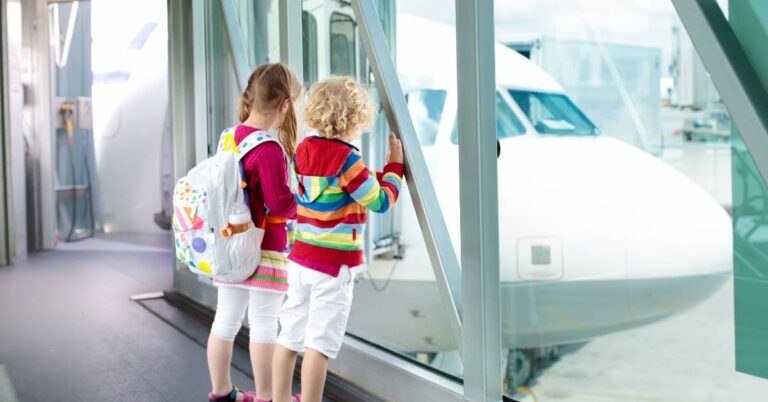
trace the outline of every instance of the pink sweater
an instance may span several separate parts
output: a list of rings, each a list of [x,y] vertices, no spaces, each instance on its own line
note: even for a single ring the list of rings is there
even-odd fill
[[[257,225],[261,224],[265,216],[292,219],[296,219],[296,204],[294,196],[290,188],[286,157],[279,145],[273,142],[268,142],[258,146],[248,153],[242,160],[243,164],[244,176],[249,194],[249,205],[253,222]],[[285,223],[268,223],[262,246],[262,250],[281,251],[287,250],[288,239]],[[237,144],[258,129],[240,124],[235,129],[235,140]]]

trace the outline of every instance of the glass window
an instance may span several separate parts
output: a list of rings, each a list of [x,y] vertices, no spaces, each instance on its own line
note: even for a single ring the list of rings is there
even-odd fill
[[[303,63],[304,72],[303,73],[303,79],[305,84],[308,85],[317,81],[318,77],[317,39],[317,23],[316,18],[309,13],[305,11],[302,14],[302,41]]]
[[[356,46],[355,39],[355,23],[352,17],[345,14],[335,12],[331,14],[330,31],[331,74],[336,75],[344,75],[355,76],[356,72],[356,63],[355,50]]]
[[[598,133],[598,129],[573,103],[566,95],[515,90],[509,90],[510,94],[517,103],[539,133],[544,134],[575,135],[593,135]]]
[[[525,134],[525,128],[518,118],[516,116],[499,92],[496,92],[496,125],[497,139],[503,139],[515,136]],[[458,128],[457,122],[455,122],[451,138],[452,144],[458,144]]]
[[[750,168],[745,149],[729,134],[727,117],[718,106],[719,98],[670,0],[654,2],[653,10],[630,0],[574,3],[567,0],[538,0],[536,13],[516,2],[497,2],[496,39],[503,44],[525,44],[529,59],[496,46],[497,86],[505,88],[540,135],[507,148],[513,157],[499,159],[498,180],[503,376],[506,394],[519,401],[670,400],[724,400],[757,401],[768,391],[768,381],[737,373],[737,369],[767,373],[764,335],[748,346],[749,332],[766,334],[766,313],[738,308],[740,302],[753,305],[766,294],[756,285],[765,276],[768,222],[760,217],[768,193]],[[564,29],[564,23],[576,13],[581,14],[579,29]]]
[[[367,271],[357,275],[347,333],[383,347],[454,380],[463,376],[463,368],[458,349],[420,227],[416,223],[418,219],[419,202],[404,183],[394,210],[386,214],[369,214],[371,236],[366,235],[368,246]],[[453,246],[457,251],[460,221],[458,190],[458,151],[456,147],[447,150],[434,146],[440,120],[446,117],[447,90],[432,88],[422,80],[413,82],[420,90],[411,90],[407,97],[409,111],[413,119],[428,171],[422,178],[433,181],[438,201],[438,205],[426,205],[433,211],[439,211],[448,229]],[[402,63],[414,63],[409,52],[400,52],[405,42],[410,49],[430,49],[437,43],[428,36],[413,34],[409,28],[402,30],[403,14],[395,13],[395,1],[376,1],[383,26],[400,74],[404,72]],[[362,137],[369,153],[365,160],[372,169],[380,169],[386,161],[388,127],[383,113],[379,113],[374,131]],[[343,65],[340,52],[332,47],[342,41],[334,38],[330,48],[331,59],[327,71],[333,74],[345,73],[336,66]],[[456,64],[448,55],[448,62],[431,64],[414,61],[427,72]],[[326,2],[344,10],[348,16],[352,11],[347,2]],[[359,77],[370,77],[362,61],[356,66]],[[450,36],[451,28],[437,36],[441,39]],[[431,31],[423,26],[411,26],[416,30]],[[336,27],[330,27],[332,33],[344,32]],[[328,38],[321,31],[318,38]]]
[[[409,92],[406,96],[409,111],[413,120],[414,126],[422,146],[429,146],[434,145],[438,132],[440,121],[443,111],[447,94],[445,90],[424,89]]]
[[[208,120],[208,133],[209,137],[208,152],[209,156],[215,153],[221,131],[239,122],[237,111],[242,90],[236,76],[227,32],[221,7],[206,7],[206,72]],[[245,14],[238,14],[238,19],[246,19]]]

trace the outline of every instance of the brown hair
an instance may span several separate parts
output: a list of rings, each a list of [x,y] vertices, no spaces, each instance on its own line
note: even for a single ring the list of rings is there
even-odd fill
[[[332,76],[313,85],[308,91],[305,102],[304,119],[308,126],[319,131],[321,136],[332,138],[337,138],[347,135],[357,134],[360,129],[365,129],[369,127],[375,115],[374,108],[365,89],[351,77],[339,76]]]
[[[298,129],[294,106],[294,100],[301,94],[302,84],[294,73],[285,65],[281,63],[268,63],[260,66],[251,73],[247,86],[240,99],[239,108],[239,118],[241,122],[245,122],[252,111],[263,112],[269,112],[276,111],[285,100],[289,100],[287,113],[283,122],[278,128],[279,140],[289,155],[293,155],[296,145]]]

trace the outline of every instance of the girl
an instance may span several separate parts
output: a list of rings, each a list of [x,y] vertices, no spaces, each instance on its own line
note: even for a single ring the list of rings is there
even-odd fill
[[[306,402],[321,402],[327,368],[327,359],[336,357],[342,342],[351,305],[355,268],[363,264],[363,237],[367,210],[384,213],[396,202],[404,171],[402,146],[392,132],[389,137],[390,151],[387,164],[381,173],[372,172],[365,165],[357,148],[351,144],[371,122],[374,112],[366,91],[350,77],[333,77],[315,84],[308,93],[304,113],[307,125],[317,130],[320,136],[306,137],[296,150],[292,166],[292,183],[298,204],[297,225],[294,244],[289,256],[288,296],[280,314],[281,331],[273,362],[274,401],[290,402],[291,379],[297,352],[305,351],[301,372],[301,395],[294,398]]]
[[[300,95],[302,87],[295,74],[282,64],[265,64],[253,71],[240,101],[239,116],[241,124],[234,128],[234,140],[237,145],[250,134],[259,130],[277,129],[279,142],[263,142],[242,158],[243,177],[248,193],[248,202],[254,224],[266,228],[262,244],[262,260],[252,275],[241,283],[230,284],[213,281],[218,288],[218,305],[208,342],[207,357],[212,386],[208,401],[268,401],[272,399],[271,366],[273,350],[277,335],[277,314],[287,288],[287,261],[284,253],[287,248],[286,219],[295,219],[296,207],[294,197],[288,185],[287,158],[292,156],[295,148],[297,131],[294,101]],[[230,369],[234,339],[240,328],[247,307],[250,332],[250,353],[256,392],[242,392],[231,384]]]

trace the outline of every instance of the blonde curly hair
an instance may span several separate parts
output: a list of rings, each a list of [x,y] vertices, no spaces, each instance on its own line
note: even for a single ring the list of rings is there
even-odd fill
[[[306,96],[304,111],[304,120],[308,126],[318,131],[321,136],[329,138],[338,138],[349,135],[354,136],[371,125],[375,111],[367,92],[352,77],[334,76],[320,81],[313,85],[309,90]]]

